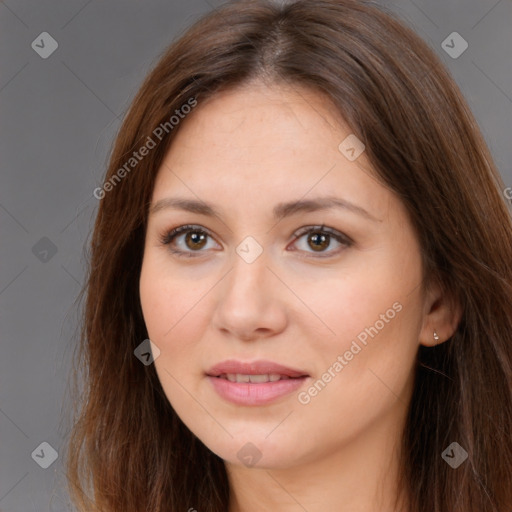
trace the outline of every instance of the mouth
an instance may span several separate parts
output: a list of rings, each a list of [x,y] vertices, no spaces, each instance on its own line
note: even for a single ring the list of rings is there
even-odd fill
[[[251,363],[229,360],[218,364],[211,368],[206,374],[214,389],[221,398],[237,405],[255,406],[268,404],[300,388],[310,376],[307,372],[292,368],[269,361],[256,361]]]
[[[227,360],[213,366],[207,373],[207,376],[225,378],[233,382],[250,382],[252,377],[255,379],[251,382],[262,382],[275,381],[288,378],[297,378],[310,376],[307,372],[267,360],[259,360],[251,362],[247,362],[234,360]],[[238,380],[239,376],[242,380]]]
[[[284,380],[295,379],[307,376],[305,375],[298,377],[292,377],[275,373],[267,374],[231,374],[233,373],[228,374],[224,373],[215,377],[227,380],[231,382],[246,383],[248,382],[253,383],[257,383],[276,382],[280,380]]]

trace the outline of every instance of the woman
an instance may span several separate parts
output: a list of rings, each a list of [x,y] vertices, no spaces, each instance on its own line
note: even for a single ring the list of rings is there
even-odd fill
[[[78,510],[247,512],[259,510],[335,510],[432,512],[508,512],[512,506],[512,222],[501,194],[504,187],[481,134],[459,90],[431,50],[415,34],[372,3],[352,0],[303,0],[285,5],[262,1],[229,3],[200,20],[165,53],[140,89],[118,135],[103,186],[94,192],[101,200],[93,235],[79,363],[84,371],[85,385],[69,447],[68,478]]]

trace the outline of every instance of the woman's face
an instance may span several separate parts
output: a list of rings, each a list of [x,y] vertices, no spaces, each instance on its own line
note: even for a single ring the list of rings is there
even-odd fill
[[[333,108],[319,95],[303,88],[288,89],[254,84],[218,94],[195,109],[183,123],[158,173],[151,203],[140,282],[141,303],[149,337],[161,352],[154,363],[165,394],[180,418],[203,443],[228,463],[271,468],[285,468],[315,460],[372,437],[387,442],[402,424],[412,388],[412,371],[427,310],[422,296],[420,248],[402,203],[373,177],[370,165],[349,128],[333,115]],[[163,243],[162,239],[173,229],[188,224],[190,228]],[[225,361],[234,361],[235,366],[221,366]],[[263,366],[249,366],[259,360]],[[291,379],[289,368],[297,371]]]

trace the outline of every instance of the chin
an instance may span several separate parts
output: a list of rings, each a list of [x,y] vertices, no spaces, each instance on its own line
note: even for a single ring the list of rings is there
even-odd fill
[[[277,437],[271,441],[263,435],[259,433],[252,436],[246,430],[243,436],[237,436],[222,443],[215,442],[211,443],[203,442],[210,450],[224,460],[226,463],[249,468],[260,469],[284,469],[295,466],[299,461],[297,450],[300,443],[289,438],[285,439]]]

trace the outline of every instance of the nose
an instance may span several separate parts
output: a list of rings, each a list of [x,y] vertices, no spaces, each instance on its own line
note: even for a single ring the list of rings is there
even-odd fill
[[[245,261],[239,256],[235,255],[233,266],[228,273],[217,287],[217,302],[213,316],[212,323],[214,328],[220,330],[223,334],[245,341],[249,341],[272,336],[284,330],[287,323],[287,312],[284,286],[275,275],[267,266],[268,262],[263,254],[250,264]]]

